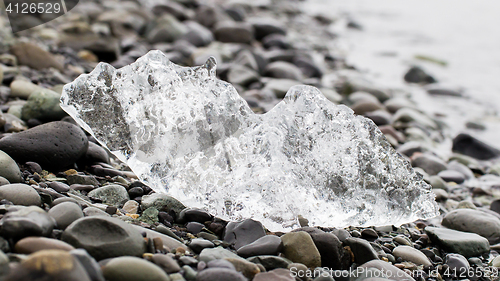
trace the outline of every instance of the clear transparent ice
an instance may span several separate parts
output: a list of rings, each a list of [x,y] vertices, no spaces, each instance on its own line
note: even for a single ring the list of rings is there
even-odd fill
[[[161,51],[151,51],[130,65],[117,69],[106,63],[100,63],[90,74],[82,75],[64,88],[61,100],[61,107],[120,160],[127,163],[139,179],[158,192],[164,192],[176,198],[188,206],[202,208],[219,217],[230,220],[252,218],[261,221],[267,228],[275,230],[298,226],[298,214],[308,219],[310,225],[334,227],[400,224],[436,216],[438,208],[429,186],[393,148],[371,120],[355,115],[348,107],[331,103],[316,88],[308,86],[293,86],[284,99],[265,115],[254,114],[232,85],[215,78],[215,61],[210,58],[204,66],[191,68],[174,65]]]

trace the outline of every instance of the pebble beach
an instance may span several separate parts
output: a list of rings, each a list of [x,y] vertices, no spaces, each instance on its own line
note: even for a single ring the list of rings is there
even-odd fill
[[[439,84],[439,79],[417,65],[405,68],[398,79],[408,88],[392,88],[375,83],[369,75],[349,63],[348,57],[336,48],[337,36],[331,27],[339,21],[340,15],[306,13],[302,8],[308,1],[261,0],[253,1],[225,1],[173,0],[153,1],[83,0],[68,13],[45,24],[13,34],[4,8],[0,13],[0,280],[159,281],[271,281],[300,280],[304,281],[465,280],[499,280],[500,273],[500,153],[495,140],[482,140],[475,136],[489,130],[482,121],[470,119],[459,125],[467,129],[459,132],[446,114],[430,114],[421,97],[452,101],[465,95],[461,90]],[[117,68],[130,64],[151,50],[162,50],[173,63],[186,66],[203,65],[211,56],[217,60],[217,77],[232,84],[255,113],[267,113],[282,99],[291,86],[301,84],[316,86],[332,103],[348,105],[355,114],[371,119],[391,144],[431,186],[440,208],[440,216],[401,225],[338,228],[310,225],[307,219],[299,217],[300,228],[272,232],[261,222],[249,218],[236,222],[226,221],[212,215],[209,210],[186,207],[183,203],[142,183],[132,171],[104,148],[60,108],[62,87],[80,75],[91,72],[99,62],[106,62]],[[345,28],[363,34],[363,26],[353,19],[344,21]]]

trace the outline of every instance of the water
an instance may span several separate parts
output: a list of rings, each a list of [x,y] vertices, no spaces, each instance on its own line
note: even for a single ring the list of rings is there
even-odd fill
[[[500,24],[500,2],[496,0],[475,1],[459,0],[405,0],[382,0],[376,1],[362,0],[331,1],[327,0],[308,0],[303,6],[310,14],[324,13],[338,15],[337,21],[329,28],[340,37],[334,44],[336,49],[347,56],[347,62],[363,72],[372,80],[381,85],[410,92],[423,110],[442,119],[451,125],[450,134],[455,134],[461,131],[468,131],[487,143],[500,147],[496,140],[500,138],[500,48],[500,34],[497,29]],[[460,98],[429,97],[421,87],[405,84],[402,77],[411,65],[419,65],[445,86],[463,88],[465,97]],[[487,125],[487,130],[482,132],[466,130],[464,123],[470,120],[477,120]],[[415,59],[418,54],[447,62],[446,66],[431,62]],[[362,25],[363,31],[346,28],[346,21],[351,18]]]

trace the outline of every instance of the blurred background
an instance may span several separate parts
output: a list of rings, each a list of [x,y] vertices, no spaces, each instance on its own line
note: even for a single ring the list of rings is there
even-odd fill
[[[393,0],[370,1],[366,0],[332,1],[327,0],[284,1],[280,0],[233,1],[168,0],[102,1],[80,0],[76,6],[65,14],[44,24],[37,25],[51,18],[46,15],[35,17],[22,16],[15,22],[22,26],[37,26],[12,35],[5,7],[2,8],[0,23],[0,61],[3,65],[3,101],[8,102],[8,85],[20,75],[30,79],[35,84],[51,87],[68,83],[80,74],[91,71],[98,62],[107,62],[118,68],[131,63],[151,49],[163,50],[173,62],[187,66],[203,64],[209,56],[217,58],[219,78],[232,83],[256,112],[267,112],[281,99],[292,84],[307,84],[317,86],[331,101],[352,106],[355,102],[345,95],[356,90],[379,90],[389,97],[401,96],[409,98],[419,110],[445,123],[444,132],[452,136],[465,131],[494,146],[500,134],[499,116],[500,70],[500,37],[498,33],[500,5],[498,1],[488,0],[477,3],[469,1]],[[29,42],[50,53],[55,58],[42,57],[46,60],[54,59],[57,63],[33,67],[34,57],[19,58],[20,54],[27,52],[35,56],[37,52],[25,46],[18,47],[19,42]],[[403,77],[413,68],[425,74],[423,80],[410,81]],[[449,148],[452,143],[443,138],[438,141]],[[348,83],[364,84],[349,88]],[[30,66],[17,68],[17,64]],[[363,114],[371,110],[357,111]],[[382,103],[387,99],[378,97]]]

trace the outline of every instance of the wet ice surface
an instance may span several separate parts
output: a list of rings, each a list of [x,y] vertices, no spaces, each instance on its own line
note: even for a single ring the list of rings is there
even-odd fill
[[[132,64],[117,70],[108,64],[101,63],[89,75],[83,75],[64,87],[60,106],[100,142],[122,161],[126,162],[139,178],[157,192],[165,192],[191,207],[203,208],[221,218],[232,220],[254,218],[273,230],[297,226],[297,216],[301,215],[309,220],[311,225],[343,227],[350,225],[361,226],[399,224],[437,215],[437,206],[430,188],[402,157],[390,145],[372,121],[353,114],[349,107],[333,105],[315,87],[297,86],[291,88],[284,99],[269,112],[263,115],[255,115],[231,85],[215,78],[215,61],[209,60],[205,66],[186,68],[173,64],[160,51],[152,51]]]

